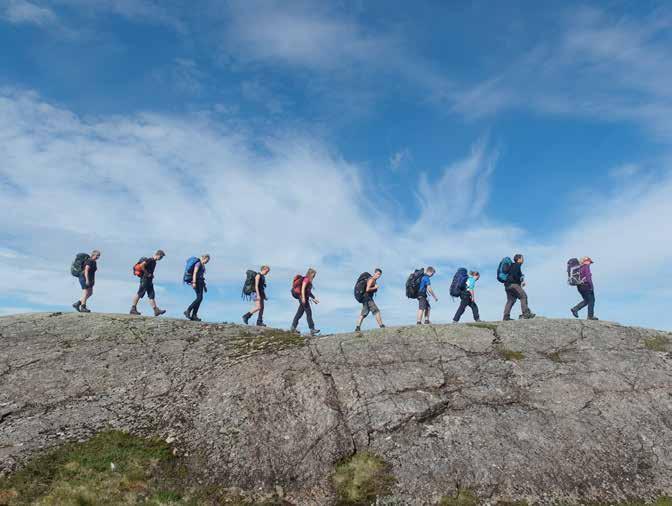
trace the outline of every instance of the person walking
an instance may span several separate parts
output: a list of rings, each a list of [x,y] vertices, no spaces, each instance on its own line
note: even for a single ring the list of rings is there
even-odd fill
[[[457,324],[468,306],[472,311],[474,322],[480,322],[479,309],[476,303],[475,290],[475,283],[480,279],[480,275],[478,271],[470,271],[466,282],[464,286],[460,288],[460,305],[454,316],[453,322]]]
[[[380,311],[374,300],[375,295],[379,289],[378,281],[382,275],[382,269],[376,268],[372,276],[367,273],[363,273],[358,280],[355,289],[355,296],[361,298],[362,308],[361,312],[356,324],[355,332],[360,332],[362,323],[369,313],[373,314],[380,328],[385,328]]]
[[[140,285],[138,290],[132,301],[132,305],[129,313],[132,315],[142,315],[137,309],[140,299],[147,295],[155,316],[159,316],[165,314],[166,310],[161,309],[157,306],[153,281],[154,281],[154,272],[158,261],[161,261],[165,256],[165,252],[160,249],[150,258],[143,258],[134,265],[134,274],[140,278]]]
[[[297,328],[300,320],[305,313],[311,336],[315,336],[321,331],[315,327],[312,315],[311,300],[316,304],[319,304],[319,299],[313,293],[313,283],[317,272],[314,268],[309,268],[305,276],[299,275],[295,276],[292,287],[292,295],[299,300],[299,306],[293,320],[291,328],[291,332],[298,332]]]
[[[516,254],[513,259],[513,263],[509,267],[506,279],[504,283],[507,297],[507,301],[505,305],[503,317],[504,321],[511,321],[510,313],[516,301],[520,301],[522,313],[520,319],[533,319],[536,315],[529,310],[527,292],[523,289],[526,285],[525,278],[521,268],[524,262],[524,258],[522,254]]]
[[[84,313],[90,313],[87,304],[88,299],[92,296],[95,283],[97,268],[97,262],[101,256],[100,250],[93,250],[90,256],[82,253],[78,254],[71,270],[73,274],[77,274],[82,291],[81,298],[72,305],[76,311]]]
[[[265,306],[265,302],[267,298],[265,291],[266,287],[266,277],[270,271],[270,267],[266,265],[262,265],[259,273],[255,273],[254,278],[254,288],[250,295],[254,303],[253,308],[242,316],[243,322],[247,325],[251,317],[256,313],[258,313],[256,325],[262,327],[266,327],[263,321],[263,317]]]
[[[599,320],[594,315],[595,298],[594,287],[590,265],[594,263],[590,257],[583,257],[580,261],[579,276],[581,283],[577,285],[577,289],[583,300],[570,310],[572,314],[575,318],[579,318],[579,311],[586,307],[588,308],[587,320]]]
[[[421,279],[418,291],[418,300],[419,308],[417,314],[416,322],[418,325],[422,324],[424,316],[424,324],[430,324],[430,318],[431,306],[427,297],[431,295],[436,303],[438,299],[431,286],[431,277],[433,277],[436,271],[433,267],[430,266],[425,269],[424,274]]]
[[[187,267],[185,270],[185,281],[191,285],[196,294],[196,298],[183,314],[190,320],[200,322],[201,320],[198,316],[198,312],[203,299],[204,293],[207,293],[207,286],[205,280],[205,274],[206,270],[205,266],[210,260],[210,254],[203,254],[200,258],[192,257],[187,262]]]

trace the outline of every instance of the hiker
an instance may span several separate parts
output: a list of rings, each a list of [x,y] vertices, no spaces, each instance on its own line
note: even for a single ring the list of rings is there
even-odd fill
[[[72,305],[76,311],[84,313],[91,313],[87,306],[87,301],[92,296],[95,283],[95,277],[97,269],[97,262],[101,256],[100,250],[93,250],[91,254],[81,253],[77,255],[70,270],[73,276],[78,277],[82,292],[81,298]]]
[[[421,325],[424,317],[424,324],[430,324],[430,318],[431,306],[428,299],[428,294],[433,297],[435,302],[439,302],[431,286],[431,282],[430,278],[434,275],[436,271],[433,267],[430,266],[425,269],[418,288],[418,296],[417,296],[419,308],[417,313],[416,324]]]
[[[577,289],[583,300],[570,310],[572,314],[575,318],[579,318],[579,311],[586,307],[588,308],[587,320],[599,320],[594,315],[595,296],[590,265],[594,263],[590,257],[583,257],[580,261],[580,265],[578,269],[579,281],[576,285]]]
[[[307,321],[310,331],[310,335],[315,336],[321,331],[316,328],[312,317],[311,300],[316,304],[319,304],[319,299],[315,297],[312,291],[314,279],[317,273],[315,269],[309,268],[305,276],[298,275],[294,278],[292,286],[292,296],[299,300],[299,306],[293,320],[291,328],[291,332],[298,332],[297,328],[298,324],[304,313],[306,314]]]
[[[270,271],[270,267],[266,265],[262,265],[258,274],[253,271],[247,271],[247,278],[243,290],[243,294],[250,297],[254,303],[254,307],[242,316],[243,322],[247,325],[251,317],[256,313],[258,313],[256,325],[262,327],[266,327],[263,321],[263,315],[267,298],[265,293],[266,283],[266,277]]]
[[[470,307],[472,311],[474,322],[480,322],[479,310],[476,303],[475,292],[475,283],[480,279],[480,275],[478,271],[470,271],[465,282],[458,285],[460,304],[454,316],[453,322],[457,324],[467,307]]]
[[[149,303],[153,310],[155,316],[165,315],[166,311],[158,308],[155,298],[155,292],[153,283],[155,270],[157,262],[161,260],[165,257],[165,252],[159,249],[151,258],[142,257],[134,266],[133,269],[134,274],[140,278],[140,285],[137,293],[133,298],[129,314],[134,315],[142,315],[137,309],[137,305],[142,298],[147,294]]]
[[[204,292],[207,293],[207,288],[205,280],[205,266],[210,260],[210,254],[203,254],[200,258],[192,257],[187,260],[184,276],[184,282],[191,285],[196,294],[196,298],[184,313],[185,317],[190,320],[200,322],[201,320],[198,316],[198,312],[202,301]]]
[[[362,304],[362,309],[355,328],[355,332],[360,332],[362,323],[369,313],[373,314],[380,328],[385,328],[380,311],[373,299],[379,288],[377,282],[383,274],[381,268],[375,268],[373,276],[367,272],[360,275],[355,286],[355,299]]]
[[[504,310],[503,321],[511,321],[510,313],[517,300],[520,300],[522,313],[519,319],[533,319],[536,315],[529,310],[527,294],[524,289],[526,283],[521,267],[524,262],[524,258],[522,254],[517,254],[513,256],[513,261],[508,257],[502,260],[498,269],[497,277],[500,282],[504,283],[507,300]]]

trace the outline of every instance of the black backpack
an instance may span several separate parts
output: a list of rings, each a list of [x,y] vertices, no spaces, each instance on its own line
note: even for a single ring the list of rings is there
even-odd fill
[[[250,297],[254,293],[256,288],[255,283],[256,277],[258,273],[252,270],[246,270],[246,278],[243,286],[242,293],[242,297]]]
[[[71,266],[71,274],[75,277],[79,277],[83,274],[85,262],[90,259],[90,255],[85,253],[77,253],[76,257]]]
[[[366,293],[366,287],[369,280],[372,276],[369,272],[363,272],[358,278],[356,283],[354,287],[354,296],[357,302],[363,303],[364,297]]]
[[[408,278],[406,284],[406,297],[413,299],[417,299],[419,294],[419,290],[421,281],[424,274],[424,269],[418,269],[411,273]]]

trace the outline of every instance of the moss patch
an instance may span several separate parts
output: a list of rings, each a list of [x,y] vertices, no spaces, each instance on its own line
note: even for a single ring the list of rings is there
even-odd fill
[[[0,479],[0,506],[21,506],[28,505],[51,506],[102,506],[143,504],[149,506],[194,506],[222,504],[241,506],[285,504],[280,500],[273,497],[261,502],[254,502],[240,493],[223,488],[192,487],[188,482],[189,470],[174,456],[170,447],[161,440],[140,438],[116,431],[100,433],[85,443],[71,443],[34,458],[18,471],[7,477]]]
[[[231,343],[234,348],[234,356],[244,356],[264,352],[275,352],[286,349],[305,345],[307,341],[305,337],[297,333],[279,330],[272,330],[257,333],[253,333],[248,331],[242,331]]]
[[[508,361],[519,361],[524,359],[524,354],[521,352],[508,349],[501,345],[500,345],[495,348],[500,357]]]
[[[562,359],[561,352],[559,351],[553,351],[555,352],[550,352],[546,354],[546,357],[553,362],[558,363],[563,363],[566,361]]]
[[[665,352],[672,351],[672,343],[670,342],[670,338],[664,335],[658,335],[644,340],[644,345],[647,349],[658,352]]]
[[[395,480],[391,473],[390,466],[380,458],[369,453],[357,453],[352,457],[338,464],[332,479],[337,495],[337,504],[341,506],[367,506],[375,502],[376,498],[389,495]]]
[[[456,495],[445,496],[441,499],[438,506],[478,506],[480,503],[478,498],[471,490],[467,489],[463,489],[459,488]]]
[[[496,332],[498,327],[497,324],[484,322],[471,322],[466,324],[468,326],[485,329],[490,330],[494,332]]]

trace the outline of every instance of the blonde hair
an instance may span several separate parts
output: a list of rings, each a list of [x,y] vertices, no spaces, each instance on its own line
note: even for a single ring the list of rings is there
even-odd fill
[[[307,277],[312,279],[317,273],[317,272],[314,268],[310,268],[307,270],[306,277]]]
[[[204,259],[210,260],[210,258],[211,258],[209,254],[205,254],[201,255],[201,258]]]
[[[101,252],[100,251],[96,249],[97,250],[93,250],[91,254],[91,257],[97,256],[101,256]]]
[[[260,267],[260,271],[267,270],[271,271],[270,270],[270,267],[267,265],[263,265]]]

